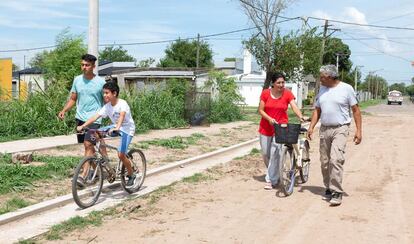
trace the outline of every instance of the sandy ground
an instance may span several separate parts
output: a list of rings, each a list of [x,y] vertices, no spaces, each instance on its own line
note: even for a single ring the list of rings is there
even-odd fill
[[[308,183],[295,187],[295,192],[289,197],[282,197],[277,190],[267,191],[263,189],[263,176],[264,168],[258,153],[241,160],[236,160],[222,167],[214,175],[214,179],[192,184],[184,183],[174,186],[174,191],[163,196],[158,202],[151,204],[146,199],[139,199],[127,203],[118,210],[119,214],[109,218],[102,226],[85,228],[68,234],[57,243],[116,243],[121,241],[125,243],[414,243],[414,210],[412,185],[414,181],[414,161],[412,157],[413,137],[414,105],[406,103],[402,106],[394,105],[379,105],[366,110],[369,114],[363,114],[363,143],[356,146],[351,143],[353,127],[349,139],[345,166],[344,187],[346,191],[341,207],[332,207],[320,198],[323,190],[318,157],[318,143],[315,139],[311,144],[311,174]],[[127,208],[136,209],[129,214]]]

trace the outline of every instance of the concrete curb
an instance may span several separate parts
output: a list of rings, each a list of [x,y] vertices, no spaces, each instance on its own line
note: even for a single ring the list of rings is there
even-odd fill
[[[28,217],[43,212],[65,205],[73,200],[72,194],[69,194],[53,199],[38,203],[18,210],[14,212],[7,213],[0,216],[0,225],[2,225]],[[256,138],[251,140],[214,151],[190,158],[171,163],[161,167],[151,170],[147,172],[146,177],[148,177],[160,174],[198,161],[213,156],[244,146],[255,143],[260,139]],[[108,188],[119,187],[121,183],[117,182],[117,183],[110,184],[108,183],[104,184],[103,188]]]

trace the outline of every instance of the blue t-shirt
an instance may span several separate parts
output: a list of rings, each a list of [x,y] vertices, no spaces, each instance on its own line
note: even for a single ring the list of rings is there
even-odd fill
[[[105,80],[101,77],[97,76],[90,80],[86,79],[82,74],[74,78],[73,84],[70,93],[77,93],[76,110],[76,118],[82,121],[86,121],[97,113],[103,105],[103,85],[105,84]],[[101,124],[101,118],[95,122]]]

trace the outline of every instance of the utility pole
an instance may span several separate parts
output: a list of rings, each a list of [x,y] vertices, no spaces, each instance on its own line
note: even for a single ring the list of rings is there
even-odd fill
[[[321,48],[320,55],[319,64],[322,65],[323,65],[323,60],[325,45],[327,33],[328,27],[328,20],[325,20],[324,29],[323,35]],[[320,85],[320,77],[317,78],[315,88],[315,92],[314,101],[316,98],[316,96],[319,91]]]
[[[358,76],[357,78],[358,75],[358,68],[361,68],[365,66],[357,65],[355,69],[355,74],[354,85],[354,89],[356,93],[357,91]]]
[[[200,53],[199,55],[200,49],[200,35],[198,32],[197,37],[197,46],[196,61],[196,67],[198,70],[199,66],[199,59],[200,57],[199,58]]]
[[[99,31],[99,0],[89,0],[89,25],[88,46],[88,53],[93,55],[99,58],[98,50],[98,46],[99,40],[98,41]],[[96,64],[94,71],[95,74],[98,75],[98,69],[99,63],[97,59]]]
[[[323,60],[325,47],[326,39],[336,31],[340,29],[331,29],[327,28],[331,25],[328,24],[328,20],[325,20],[324,26],[324,30],[323,35],[321,49],[319,63],[321,67],[323,64]],[[317,93],[319,92],[320,84],[320,77],[318,77],[316,81],[315,89],[315,93],[314,100],[315,101]],[[328,29],[334,31],[327,35]]]

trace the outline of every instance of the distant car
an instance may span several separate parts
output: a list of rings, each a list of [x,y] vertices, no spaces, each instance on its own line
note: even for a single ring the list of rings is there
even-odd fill
[[[392,104],[393,103],[399,103],[397,104],[402,105],[403,99],[402,93],[399,91],[395,90],[388,92],[387,101],[388,105]]]

